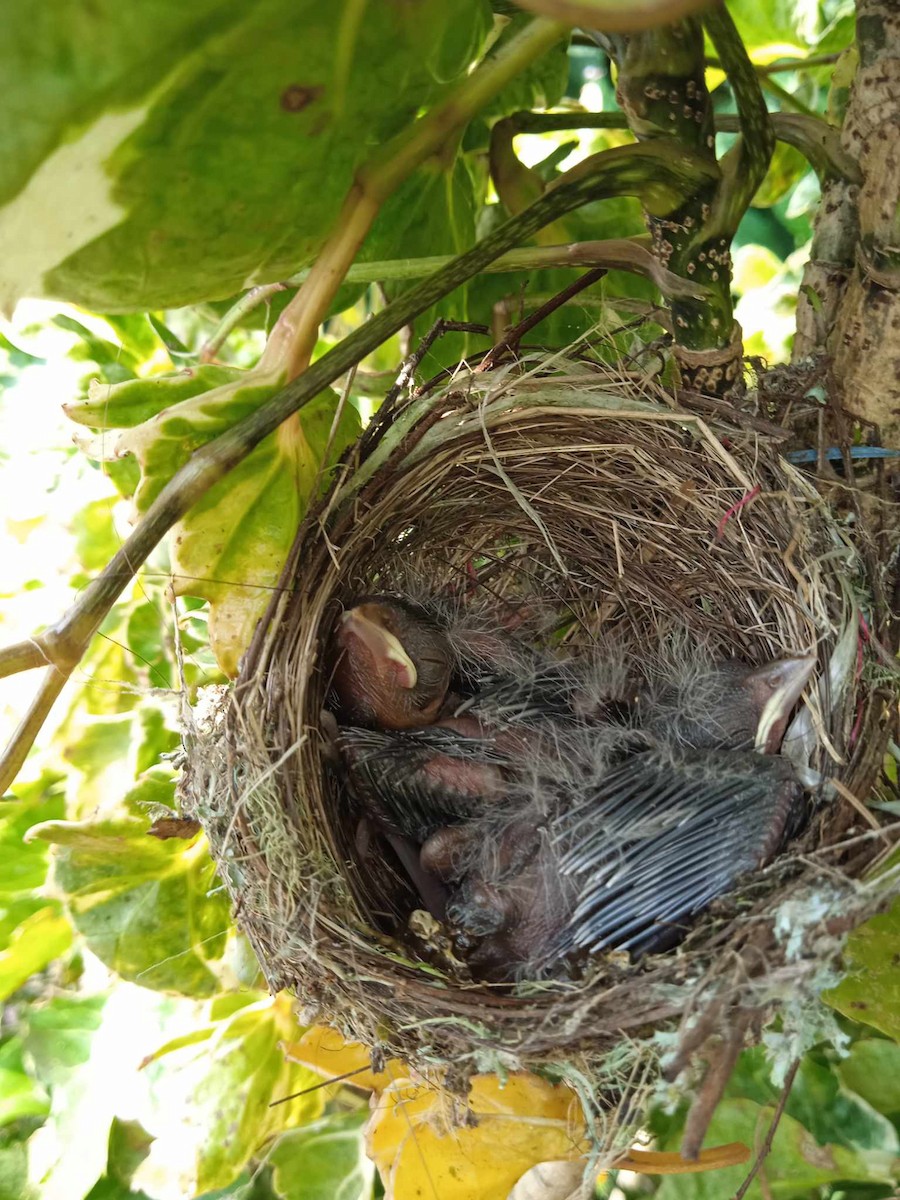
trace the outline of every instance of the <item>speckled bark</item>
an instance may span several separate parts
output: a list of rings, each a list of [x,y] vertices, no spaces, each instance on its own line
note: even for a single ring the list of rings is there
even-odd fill
[[[863,180],[859,188],[837,184],[826,188],[800,306],[795,358],[824,347],[832,358],[834,375],[847,409],[880,427],[884,445],[900,446],[900,7],[895,0],[859,0],[857,7],[859,63],[842,131],[842,145],[859,164]]]
[[[706,9],[702,19],[732,86],[737,105],[741,137],[720,163],[716,158],[713,116],[705,81],[703,27],[693,18],[629,37],[613,46],[619,66],[618,94],[629,125],[638,140],[659,146],[686,147],[708,170],[697,173],[695,188],[666,213],[647,212],[656,255],[672,273],[707,289],[703,300],[687,295],[671,299],[674,353],[685,388],[726,397],[743,377],[741,329],[733,322],[730,244],[742,216],[766,172],[774,144],[774,136],[759,83],[738,32],[724,5]]]

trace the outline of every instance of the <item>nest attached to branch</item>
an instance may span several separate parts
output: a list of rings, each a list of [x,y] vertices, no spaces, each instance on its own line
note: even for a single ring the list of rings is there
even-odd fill
[[[885,903],[885,890],[857,882],[895,830],[877,832],[850,800],[868,794],[881,764],[891,689],[859,649],[862,610],[872,627],[871,590],[861,553],[809,479],[782,458],[762,419],[709,417],[679,406],[663,389],[584,358],[538,355],[489,371],[463,369],[435,390],[381,413],[299,532],[282,582],[231,689],[210,693],[190,718],[183,800],[208,831],[214,856],[272,989],[291,988],[307,1009],[353,1038],[403,1057],[418,1068],[452,1065],[457,1079],[479,1071],[550,1064],[582,1090],[620,1100],[654,1078],[666,1045],[671,1074],[716,1026],[709,1013],[761,1011],[775,998],[789,996],[797,1006],[827,984],[845,932]],[[838,784],[800,842],[698,918],[679,948],[631,963],[623,953],[597,957],[581,979],[493,986],[463,978],[440,928],[391,931],[369,906],[368,868],[361,865],[346,799],[331,764],[323,651],[338,614],[362,594],[406,588],[411,577],[460,596],[481,588],[516,603],[539,601],[571,621],[568,651],[615,636],[634,646],[658,643],[668,630],[687,626],[719,653],[754,664],[815,649],[818,678],[798,716],[808,769]]]

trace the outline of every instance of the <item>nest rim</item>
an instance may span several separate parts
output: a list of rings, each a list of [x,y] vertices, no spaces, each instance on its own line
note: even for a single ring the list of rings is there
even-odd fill
[[[245,658],[237,681],[196,739],[204,744],[205,764],[186,789],[190,805],[207,827],[215,854],[273,990],[289,985],[310,1008],[319,1007],[347,1035],[420,1063],[529,1064],[553,1062],[572,1053],[596,1054],[684,1018],[684,991],[703,984],[736,1003],[767,993],[760,958],[772,954],[775,901],[787,902],[804,883],[793,854],[775,859],[742,894],[723,898],[697,919],[678,950],[629,963],[610,955],[575,982],[532,983],[513,990],[452,979],[374,932],[347,879],[348,840],[336,830],[321,718],[325,698],[320,651],[340,607],[384,578],[403,578],[397,562],[428,556],[436,539],[457,573],[456,553],[496,546],[501,505],[504,536],[529,537],[543,574],[571,563],[573,552],[555,526],[548,532],[548,479],[589,477],[588,459],[630,465],[632,495],[647,491],[629,522],[608,523],[605,546],[619,580],[628,570],[627,539],[655,528],[657,564],[644,553],[644,575],[627,581],[626,595],[659,607],[650,578],[686,539],[701,558],[701,593],[715,577],[720,594],[753,594],[742,621],[731,612],[714,634],[750,662],[813,646],[824,677],[842,641],[856,643],[854,597],[839,564],[864,579],[861,557],[808,478],[781,458],[776,441],[750,425],[709,418],[677,404],[662,388],[607,367],[555,356],[483,373],[466,371],[439,390],[382,416],[301,526],[278,593]],[[847,752],[850,724],[880,732],[885,698],[854,679],[840,703],[823,693],[808,705],[813,764],[855,793],[873,769],[866,756]],[[307,838],[292,867],[284,867],[284,838],[276,851],[260,844],[261,814],[280,807],[280,819]],[[798,856],[814,854],[847,832],[824,807],[798,846]],[[651,522],[647,514],[664,492],[698,523]],[[216,777],[231,779],[226,812],[209,810]],[[742,978],[714,966],[727,950],[750,963]],[[234,770],[235,761],[250,762],[252,744],[260,786]],[[878,853],[874,837],[856,854],[858,872]],[[599,581],[591,576],[576,588],[596,605]],[[578,497],[567,493],[566,521],[581,521]],[[873,894],[858,909],[864,915],[884,900]],[[538,459],[552,459],[549,478],[540,477]],[[839,953],[841,930],[834,931],[830,953]],[[800,953],[797,972],[813,970]],[[265,792],[255,817],[247,808]],[[486,503],[471,504],[478,485]],[[696,481],[711,481],[702,497]]]

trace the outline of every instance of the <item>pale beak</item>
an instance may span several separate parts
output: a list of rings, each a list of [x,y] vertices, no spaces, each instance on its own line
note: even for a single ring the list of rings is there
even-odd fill
[[[399,639],[380,622],[367,612],[368,605],[360,605],[342,614],[341,621],[348,635],[358,638],[369,651],[375,660],[393,663],[399,668],[397,682],[402,689],[413,689],[417,683],[417,672],[415,664],[406,651]]]
[[[760,670],[760,683],[764,682],[771,691],[761,713],[755,740],[755,749],[766,754],[776,753],[784,735],[789,714],[797,702],[815,667],[816,659],[813,655],[779,660]]]

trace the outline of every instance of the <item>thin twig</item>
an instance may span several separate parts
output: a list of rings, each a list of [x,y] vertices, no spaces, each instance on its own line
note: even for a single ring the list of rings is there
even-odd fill
[[[784,106],[792,111],[808,117],[816,118],[814,111],[781,85],[777,83],[774,79],[757,72],[762,87],[780,100]]]
[[[509,330],[503,340],[496,345],[485,355],[477,369],[480,372],[490,370],[510,351],[515,351],[521,340],[529,331],[575,296],[604,277],[606,273],[605,269],[599,268],[587,272],[549,299],[531,314]]]
[[[62,671],[53,666],[48,667],[30,706],[15,732],[5,753],[0,761],[0,795],[5,793],[23,765],[38,734],[69,677],[70,671]]]
[[[201,362],[208,362],[212,361],[233,329],[254,309],[280,292],[288,290],[289,284],[282,282],[273,282],[255,287],[246,292],[229,310],[202,347],[199,357]]]
[[[681,1142],[681,1154],[684,1159],[694,1162],[699,1156],[702,1144],[716,1109],[721,1099],[742,1048],[746,1031],[751,1019],[754,1014],[752,1010],[741,1009],[735,1012],[725,1038],[716,1048],[688,1113]]]
[[[769,116],[776,139],[794,147],[804,155],[820,177],[824,174],[846,179],[850,182],[860,182],[859,165],[842,149],[839,131],[830,126],[819,115],[792,111],[788,112],[770,112]],[[540,113],[520,112],[509,118],[520,132],[542,132],[602,128],[625,130],[629,128],[625,113],[618,111],[604,111],[597,113]],[[741,133],[741,123],[738,114],[715,114],[714,126],[716,133]]]
[[[732,1200],[742,1200],[772,1149],[775,1134],[781,1119],[801,1062],[798,1058],[793,1061],[788,1071],[783,1089],[774,1113],[773,1118],[761,1147],[747,1176],[736,1192]]]
[[[831,785],[841,798],[848,802],[851,806],[872,829],[880,830],[881,826],[876,817],[854,793],[839,779],[834,778],[829,781]]]
[[[452,332],[470,333],[488,337],[490,331],[486,325],[469,322],[453,321],[441,318],[437,320],[406,360],[393,385],[384,398],[382,410],[391,409],[399,397],[409,386],[417,369],[435,341],[446,334]]]
[[[329,1086],[348,1080],[355,1076],[372,1070],[371,1065],[366,1065],[322,1081],[317,1084],[280,1098],[271,1102],[268,1107],[273,1108],[289,1101],[312,1093]]]

